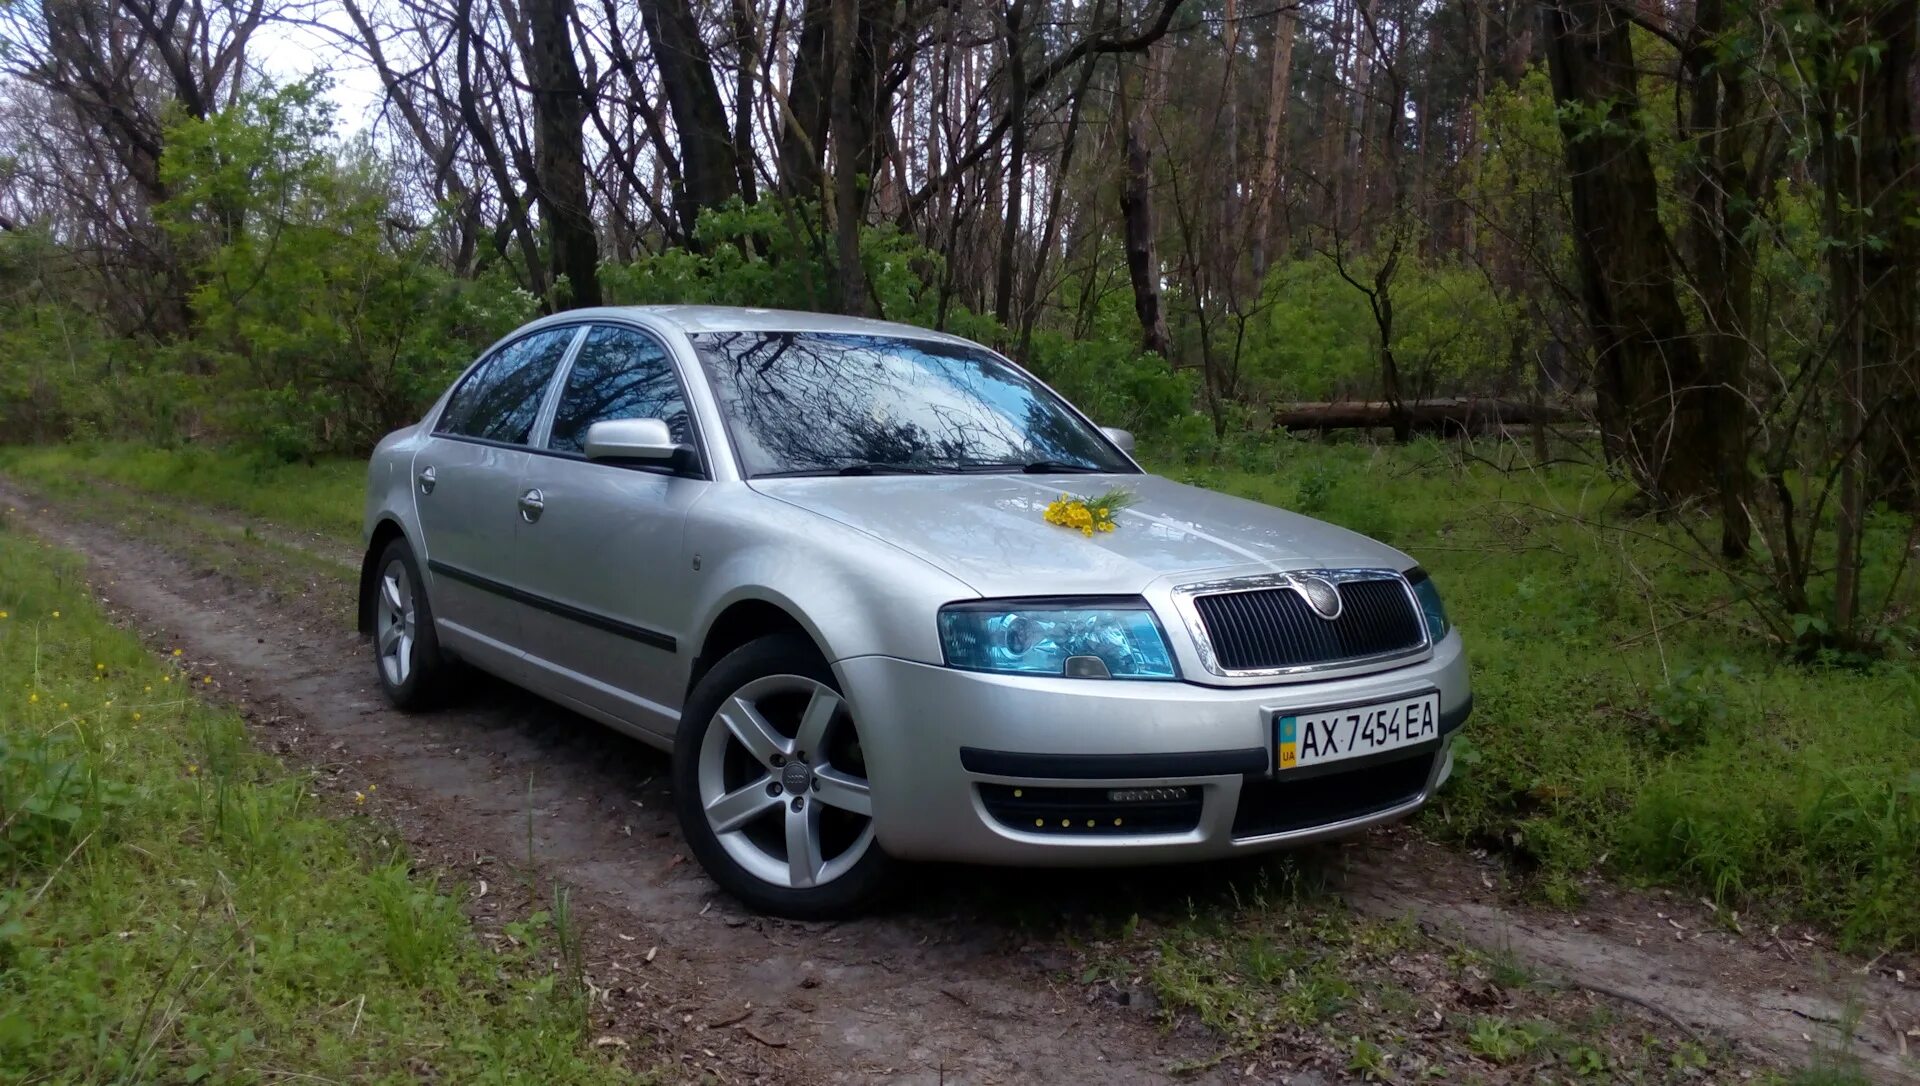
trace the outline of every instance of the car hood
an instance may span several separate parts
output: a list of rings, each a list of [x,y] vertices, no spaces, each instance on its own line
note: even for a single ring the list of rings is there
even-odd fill
[[[914,554],[971,586],[984,597],[1100,593],[1138,593],[1162,577],[1201,573],[1260,572],[1319,567],[1411,567],[1413,561],[1392,548],[1351,531],[1277,508],[1153,476],[1131,475],[995,475],[830,477],[756,480],[750,484],[762,494],[816,513]],[[1118,514],[1116,531],[1088,536],[1043,521],[1045,507],[1064,492],[1088,497],[1117,485],[1133,492],[1137,502]]]

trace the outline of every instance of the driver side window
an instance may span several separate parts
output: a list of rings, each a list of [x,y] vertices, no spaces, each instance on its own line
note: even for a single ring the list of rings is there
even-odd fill
[[[587,430],[593,423],[612,420],[656,418],[666,422],[675,441],[691,444],[691,432],[685,400],[666,349],[651,336],[633,329],[604,325],[592,327],[573,364],[555,414],[548,446],[554,451],[581,454]]]

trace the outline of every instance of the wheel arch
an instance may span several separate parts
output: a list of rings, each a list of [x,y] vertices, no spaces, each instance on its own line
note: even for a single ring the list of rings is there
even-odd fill
[[[383,517],[373,528],[367,549],[362,560],[359,579],[357,603],[357,629],[363,635],[369,636],[373,633],[378,559],[387,546],[395,539],[406,540],[406,534],[397,520],[391,517]]]
[[[793,633],[805,638],[829,665],[832,659],[817,632],[799,617],[800,611],[789,602],[756,595],[735,599],[724,606],[706,627],[690,665],[687,689],[688,695],[715,663],[737,649],[759,638],[780,633]]]

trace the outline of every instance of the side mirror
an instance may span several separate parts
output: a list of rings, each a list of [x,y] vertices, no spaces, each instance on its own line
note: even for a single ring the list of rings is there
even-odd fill
[[[685,455],[686,447],[674,441],[667,423],[658,418],[609,420],[594,423],[587,429],[583,443],[584,454],[589,460],[614,462],[623,461],[662,463],[677,462]]]
[[[1128,455],[1132,455],[1135,450],[1135,438],[1129,430],[1111,427],[1100,427],[1101,433]]]

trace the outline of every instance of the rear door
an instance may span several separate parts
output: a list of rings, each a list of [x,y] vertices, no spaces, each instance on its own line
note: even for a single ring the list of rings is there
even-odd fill
[[[520,608],[513,582],[513,550],[521,520],[519,483],[532,456],[528,450],[541,411],[562,361],[583,330],[581,325],[535,331],[501,347],[469,372],[446,402],[431,436],[413,458],[414,491],[437,630],[443,642],[479,664],[508,671],[519,657]]]
[[[517,580],[541,599],[525,613],[523,642],[532,665],[545,671],[541,685],[561,689],[584,706],[644,730],[671,735],[684,687],[690,604],[690,557],[682,552],[686,511],[708,488],[704,467],[595,463],[581,455],[587,428],[597,421],[655,418],[665,421],[676,439],[698,449],[679,373],[665,344],[646,331],[623,325],[592,325],[560,388],[545,449],[528,463],[524,489],[538,496],[542,507],[536,520],[520,525]]]

